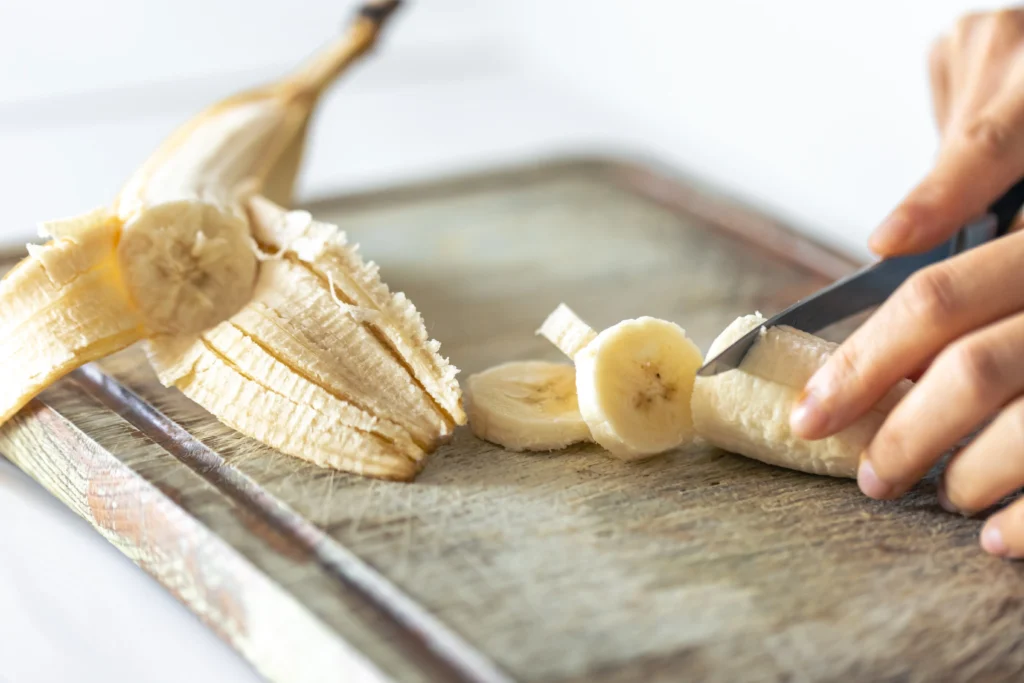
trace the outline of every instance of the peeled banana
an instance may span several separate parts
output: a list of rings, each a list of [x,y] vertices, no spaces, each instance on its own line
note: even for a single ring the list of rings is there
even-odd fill
[[[507,363],[470,377],[470,423],[477,436],[514,450],[533,447],[547,450],[587,439],[576,417],[576,408],[591,438],[615,456],[627,460],[642,459],[671,449],[699,437],[716,446],[767,463],[816,474],[855,478],[860,454],[891,410],[912,385],[907,380],[894,387],[869,412],[839,434],[812,442],[795,437],[789,430],[789,414],[803,386],[834,350],[837,345],[791,327],[773,327],[763,331],[738,368],[712,377],[695,377],[703,361],[699,350],[677,324],[648,317],[626,320],[597,333],[563,303],[552,312],[537,331],[575,361],[575,397],[568,390],[572,375],[568,367],[538,362]],[[706,358],[712,358],[766,319],[757,313],[736,319],[713,341]],[[540,400],[558,394],[558,401]]]
[[[575,370],[571,364],[538,361],[507,362],[470,376],[467,381],[469,423],[474,435],[513,451],[549,451],[561,449],[573,444],[591,440],[589,429],[580,412],[577,400]]]
[[[569,308],[562,303],[544,322],[538,332],[574,360],[576,368],[576,387],[580,411],[595,441],[613,455],[624,460],[643,459],[677,447],[693,438],[693,426],[690,411],[690,398],[696,372],[702,363],[700,350],[677,324],[650,317],[625,320],[597,334]]]
[[[723,449],[771,464],[816,474],[855,478],[859,456],[890,411],[910,387],[910,382],[903,382],[894,388],[866,414],[840,433],[821,440],[809,441],[794,436],[789,429],[789,413],[804,385],[835,349],[835,344],[793,328],[781,326],[765,329],[747,354],[739,368],[710,377],[698,377],[694,386],[692,401],[693,424],[698,434],[710,443]],[[740,337],[765,321],[758,313],[737,318],[714,340],[707,354],[708,359],[715,356]]]
[[[320,94],[352,63],[372,48],[383,23],[399,0],[372,0],[362,7],[347,34],[281,81],[233,96],[205,110],[172,134],[131,177],[110,205],[41,226],[48,243],[29,247],[30,255],[0,282],[0,370],[8,379],[0,390],[0,423],[7,419],[39,391],[75,367],[146,339],[148,356],[163,383],[176,386],[227,424],[284,452],[326,466],[378,477],[409,479],[419,470],[425,457],[465,422],[455,368],[438,355],[439,343],[429,340],[422,320],[407,297],[389,292],[373,264],[364,263],[336,226],[315,222],[307,212],[286,210],[300,165],[309,122]]]

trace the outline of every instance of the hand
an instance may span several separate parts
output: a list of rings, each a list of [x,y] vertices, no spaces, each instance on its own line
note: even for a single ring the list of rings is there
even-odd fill
[[[824,438],[850,425],[900,380],[924,370],[918,382],[890,414],[861,457],[858,478],[860,489],[871,498],[890,499],[902,495],[924,476],[945,452],[987,422],[981,433],[949,462],[940,487],[940,500],[946,508],[968,513],[984,510],[1024,485],[1024,233],[1012,234],[925,269],[913,276],[859,328],[809,381],[790,418],[794,433],[805,438]],[[882,256],[919,252],[943,242],[1024,175],[1024,9],[967,16],[935,46],[931,61],[934,107],[942,141],[935,168],[902,202],[871,238],[870,247]],[[992,554],[1024,558],[1024,499],[991,516],[982,532],[981,545]]]
[[[941,138],[939,155],[932,171],[917,185],[873,234],[868,245],[882,257],[925,251],[946,240],[970,219],[982,213],[999,196],[1024,175],[1024,8],[965,16],[952,31],[935,43],[929,60],[933,107]]]

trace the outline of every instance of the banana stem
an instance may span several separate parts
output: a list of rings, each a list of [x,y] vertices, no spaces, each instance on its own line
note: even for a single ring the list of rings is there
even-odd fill
[[[290,90],[296,95],[303,95],[315,98],[355,61],[373,48],[383,26],[387,20],[401,4],[401,0],[368,0],[357,11],[347,30],[331,45],[324,49],[284,80],[281,85]]]

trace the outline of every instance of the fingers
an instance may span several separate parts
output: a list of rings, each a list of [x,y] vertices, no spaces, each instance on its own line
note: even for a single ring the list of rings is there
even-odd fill
[[[969,448],[977,446],[982,437],[994,432],[986,448],[999,448],[1004,457],[1000,459],[1000,464],[1007,478],[999,482],[998,490],[1005,490],[1004,497],[1024,485],[1024,476],[1020,463],[1024,461],[1024,401],[1019,401],[1008,408]],[[995,555],[1016,558],[1024,558],[1024,499],[1020,499],[994,515],[987,521],[981,534],[981,544],[985,550]]]
[[[1024,486],[1024,399],[1018,398],[1010,404],[968,446],[951,460],[943,476],[944,505],[965,513],[976,513],[995,505],[1003,498]]]
[[[1007,113],[997,111],[977,120],[961,133],[951,133],[936,166],[922,182],[910,192],[870,238],[869,245],[874,252],[885,257],[925,251],[945,241],[970,220],[983,213],[994,200],[1016,182],[1024,172],[1024,132],[1010,121]]]
[[[1006,404],[1024,393],[1024,364],[1019,361],[1024,345],[1024,314],[1019,314],[968,336],[948,347],[936,360],[920,381],[891,412],[863,454],[859,484],[868,497],[885,499],[898,497],[918,482],[945,453]],[[956,509],[974,511],[984,509],[1024,483],[1024,434],[1017,435],[1018,443],[1012,441],[1015,424],[1011,410],[1008,418],[1005,412],[948,466],[945,495]]]
[[[983,549],[990,554],[1002,557],[1017,558],[1024,556],[1024,500],[1018,500],[999,513],[991,517],[986,523],[981,533],[980,542]]]
[[[1024,309],[1024,234],[1018,234],[977,248],[921,271],[911,278],[835,351],[821,369],[812,376],[791,416],[791,428],[796,435],[809,439],[823,438],[843,429],[868,410],[895,384],[925,364],[955,339],[970,331]]]
[[[883,257],[922,251],[937,245],[949,237],[965,223],[983,212],[996,198],[1024,174],[1024,58],[1021,48],[1024,43],[1024,10],[1005,10],[967,16],[959,22],[949,36],[936,43],[930,56],[929,67],[935,113],[942,135],[941,151],[936,165],[920,184],[912,190],[875,232],[868,243],[871,249]]]

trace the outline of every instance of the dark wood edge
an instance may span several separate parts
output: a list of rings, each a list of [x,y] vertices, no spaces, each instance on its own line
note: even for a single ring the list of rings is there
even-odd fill
[[[864,265],[863,261],[811,237],[805,231],[752,207],[704,182],[655,160],[629,156],[581,154],[550,157],[514,165],[475,169],[434,179],[412,181],[397,185],[331,196],[312,197],[301,206],[314,214],[329,207],[334,210],[361,210],[442,196],[504,188],[511,184],[527,185],[547,177],[558,177],[570,172],[582,172],[600,177],[630,192],[655,202],[673,211],[694,217],[707,227],[722,230],[739,240],[752,244],[782,261],[829,280],[837,279]]]
[[[304,634],[308,657],[314,652],[337,652],[337,640],[323,637],[327,631],[308,609],[296,613],[294,598],[236,548],[182,507],[174,494],[126,465],[112,452],[43,400],[35,399],[0,429],[0,444],[4,456],[29,475],[150,576],[268,680],[279,681],[281,654],[266,646],[254,651],[247,632],[256,626],[245,613],[244,596],[255,586],[262,599],[271,602],[270,611],[303,617],[289,623]],[[195,566],[201,556],[206,563],[217,568],[210,573],[223,571],[230,582],[216,597],[202,593],[219,591],[197,582],[197,590],[183,590],[180,569],[170,569],[164,558],[176,558],[176,565]],[[125,510],[140,504],[140,517],[149,525],[158,525],[159,533],[134,533],[105,508]],[[383,672],[341,652],[347,667],[368,680],[382,680]],[[123,490],[93,485],[113,475],[130,484]],[[90,478],[81,481],[88,490],[76,491],[73,482],[75,470],[86,470]],[[101,496],[112,496],[112,506],[99,503]],[[181,464],[164,463],[165,471]],[[264,623],[263,628],[277,626]],[[170,536],[169,544],[161,541]]]
[[[264,520],[268,525],[296,543],[329,574],[365,599],[368,605],[393,624],[403,647],[432,670],[440,673],[441,680],[468,683],[483,682],[504,683],[510,679],[487,658],[403,592],[375,568],[261,487],[258,483],[225,461],[222,456],[126,387],[90,363],[73,372],[69,378],[98,402],[112,411],[234,502]]]

